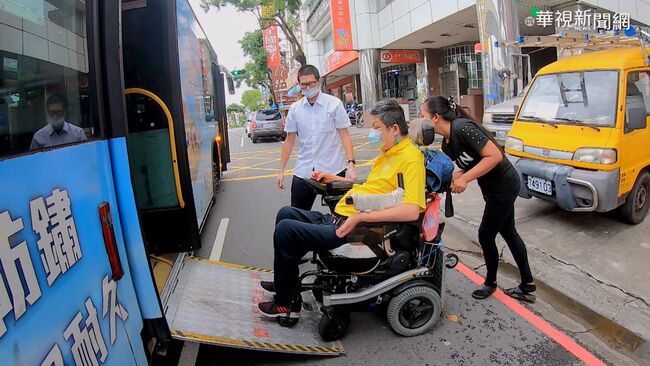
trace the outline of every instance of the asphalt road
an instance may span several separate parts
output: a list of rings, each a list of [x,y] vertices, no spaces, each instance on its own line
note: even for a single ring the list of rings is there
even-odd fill
[[[470,295],[477,285],[467,275],[455,269],[448,271],[446,296],[442,319],[432,331],[419,337],[405,338],[394,334],[379,313],[356,313],[352,315],[352,324],[346,336],[342,341],[347,355],[334,358],[301,356],[255,351],[247,351],[211,346],[200,346],[196,365],[237,364],[291,364],[358,365],[370,363],[376,364],[455,365],[559,365],[590,364],[633,364],[627,359],[611,351],[606,345],[592,338],[585,339],[557,329],[573,329],[580,334],[581,325],[561,315],[541,298],[533,307],[521,306],[513,301],[503,301],[494,297],[483,301],[473,300]],[[273,140],[253,144],[242,129],[230,129],[230,139],[232,160],[216,195],[216,200],[203,232],[203,247],[194,255],[205,258],[216,257],[223,261],[263,268],[272,268],[273,260],[272,235],[276,212],[289,202],[291,175],[286,178],[287,189],[280,190],[275,187],[275,177],[279,163],[281,142]],[[377,153],[365,145],[368,130],[352,128],[359,176],[365,176]],[[468,234],[451,228],[444,239],[450,248],[466,247],[471,241]],[[469,268],[480,268],[480,262],[469,256],[465,262]],[[215,240],[223,236],[223,247],[214,248]],[[327,210],[317,202],[313,209]],[[515,284],[514,279],[507,279],[503,283]]]

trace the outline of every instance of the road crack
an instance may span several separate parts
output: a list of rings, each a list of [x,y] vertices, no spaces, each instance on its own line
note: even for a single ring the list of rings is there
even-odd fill
[[[650,303],[642,297],[629,291],[625,290],[614,284],[607,282],[596,277],[590,273],[580,268],[574,264],[560,259],[549,253],[547,253],[540,249],[536,247],[531,246],[531,248],[553,259],[554,260],[567,266],[573,267],[581,273],[601,284],[614,289],[618,290],[624,294],[634,299],[642,302],[646,307],[650,307]],[[623,306],[627,305],[630,301],[624,304]]]

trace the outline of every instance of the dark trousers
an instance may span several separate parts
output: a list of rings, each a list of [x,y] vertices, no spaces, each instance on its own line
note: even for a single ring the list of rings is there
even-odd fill
[[[519,269],[522,283],[531,283],[533,279],[528,260],[526,247],[515,227],[515,218],[514,203],[519,191],[519,178],[513,175],[512,179],[507,179],[495,189],[482,189],[485,202],[485,208],[478,234],[486,265],[487,273],[485,284],[490,285],[496,284],[499,256],[499,251],[495,241],[497,233],[501,234],[510,250]]]
[[[311,210],[317,194],[314,190],[305,180],[294,175],[292,180],[291,193],[291,206],[305,210]],[[346,171],[348,169],[345,169],[336,175],[345,177]]]
[[[346,240],[336,236],[336,227],[333,223],[332,215],[314,211],[308,211],[292,207],[285,206],[277,213],[274,237],[274,279],[276,290],[275,304],[287,306],[300,295],[298,288],[299,268],[299,260],[310,251],[321,251],[330,250],[345,244]]]

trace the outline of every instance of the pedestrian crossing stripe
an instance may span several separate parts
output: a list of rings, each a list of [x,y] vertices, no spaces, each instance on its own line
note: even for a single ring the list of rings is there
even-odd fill
[[[227,345],[238,347],[267,350],[284,351],[303,353],[337,354],[342,353],[341,348],[333,346],[329,347],[320,346],[294,345],[265,342],[257,342],[244,340],[240,340],[190,333],[171,329],[171,333],[174,338],[205,343]]]
[[[191,260],[219,265],[231,268],[242,269],[266,273],[273,273],[274,270],[255,267],[247,266],[231,263],[218,261],[202,258],[190,256],[186,260]]]

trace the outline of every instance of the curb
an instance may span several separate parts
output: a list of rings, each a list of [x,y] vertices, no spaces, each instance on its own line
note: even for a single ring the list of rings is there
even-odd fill
[[[629,332],[637,336],[644,345],[633,342],[638,349],[631,349],[633,353],[644,353],[643,357],[650,357],[650,312],[645,302],[629,295],[619,289],[609,285],[584,272],[574,265],[559,260],[537,248],[531,240],[526,240],[530,264],[536,281],[541,282],[549,288],[572,300],[581,306],[600,316],[608,319]],[[467,235],[472,243],[480,250],[478,239],[478,222],[465,218],[461,214],[444,220],[448,223]],[[514,261],[502,238],[498,236],[497,241],[503,261],[516,268]],[[619,343],[624,343],[626,339],[619,339]],[[467,229],[471,226],[471,232]]]

